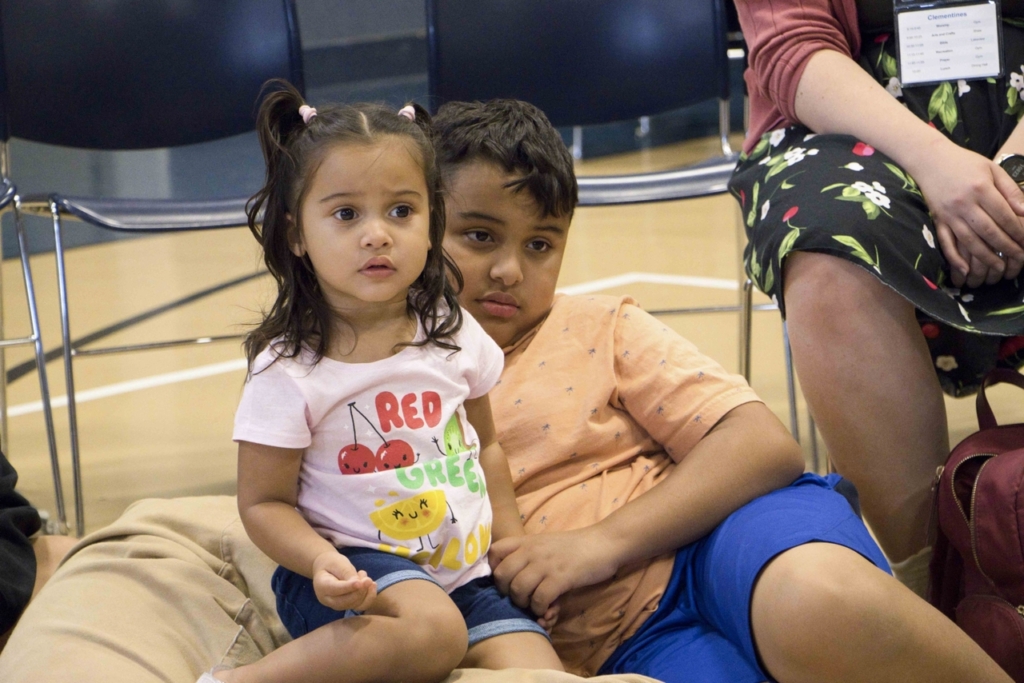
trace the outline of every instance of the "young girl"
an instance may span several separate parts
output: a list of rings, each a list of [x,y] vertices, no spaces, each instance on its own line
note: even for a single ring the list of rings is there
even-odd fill
[[[487,393],[502,373],[503,354],[472,317],[460,310],[450,278],[461,286],[461,276],[442,250],[444,212],[425,111],[409,106],[397,113],[376,105],[309,107],[292,86],[282,83],[262,101],[257,128],[267,167],[266,183],[248,205],[249,226],[262,245],[266,265],[278,283],[277,300],[245,343],[250,372],[236,417],[234,437],[239,443],[238,505],[246,530],[256,545],[280,565],[272,580],[280,616],[295,640],[250,666],[204,673],[201,681],[438,681],[460,666],[562,669],[543,627],[495,590],[486,557],[491,541],[523,533],[505,457],[495,437]],[[550,610],[540,622],[550,625],[556,615]]]

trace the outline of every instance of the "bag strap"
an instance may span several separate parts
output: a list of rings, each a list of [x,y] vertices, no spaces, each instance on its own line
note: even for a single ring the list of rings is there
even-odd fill
[[[984,379],[978,391],[976,401],[976,408],[980,430],[990,429],[999,426],[985,394],[985,388],[1001,383],[1008,383],[1024,389],[1024,375],[1014,370],[1003,368],[995,368]]]

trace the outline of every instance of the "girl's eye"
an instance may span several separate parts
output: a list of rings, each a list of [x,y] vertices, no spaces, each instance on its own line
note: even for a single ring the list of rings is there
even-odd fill
[[[345,221],[353,220],[355,217],[355,211],[350,208],[344,208],[337,210],[334,214],[335,217],[340,220]]]
[[[465,233],[465,235],[470,241],[477,242],[487,242],[492,241],[490,234],[482,230],[470,230]]]
[[[552,248],[550,244],[543,240],[534,240],[528,243],[527,248],[534,251],[543,253]]]
[[[412,213],[412,208],[406,205],[402,205],[397,207],[392,210],[392,215],[398,218],[405,218],[409,217]]]

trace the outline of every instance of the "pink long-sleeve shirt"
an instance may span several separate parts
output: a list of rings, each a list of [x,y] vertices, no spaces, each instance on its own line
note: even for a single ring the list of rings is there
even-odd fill
[[[855,59],[859,56],[861,41],[855,0],[735,0],[739,19],[748,48],[748,66],[745,76],[750,102],[750,126],[744,147],[747,152],[767,130],[799,123],[795,108],[797,88],[806,66],[812,55],[820,50],[830,49]]]

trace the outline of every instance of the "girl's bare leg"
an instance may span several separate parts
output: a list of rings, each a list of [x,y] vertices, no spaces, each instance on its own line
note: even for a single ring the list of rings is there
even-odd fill
[[[279,648],[254,664],[214,674],[225,683],[331,683],[394,680],[409,683],[432,683],[444,680],[466,655],[468,636],[462,615],[442,589],[429,581],[409,580],[393,585],[379,595],[365,615],[338,620],[315,630]]]
[[[829,543],[812,543],[783,552],[766,567],[753,590],[750,618],[757,647],[768,673],[782,683],[856,683],[917,683],[1011,683],[1011,678],[965,634],[955,624],[887,574],[850,549]]]
[[[517,632],[494,637],[478,642],[470,648],[459,668],[479,668],[497,670],[510,668],[531,669],[549,669],[564,672],[564,668],[549,640],[538,633],[524,632]]]
[[[949,452],[946,416],[941,390],[912,305],[860,267],[836,257],[812,253],[795,253],[787,259],[785,269],[785,301],[794,362],[805,396],[838,471],[858,487],[865,518],[890,561],[900,562],[927,546],[932,484],[936,468],[944,462]]]

